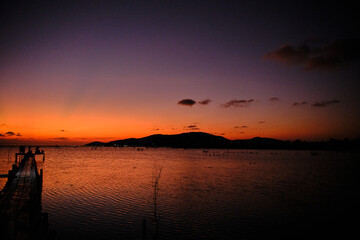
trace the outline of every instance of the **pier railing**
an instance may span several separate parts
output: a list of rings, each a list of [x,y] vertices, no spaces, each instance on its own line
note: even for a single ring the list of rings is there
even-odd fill
[[[15,154],[15,162],[7,174],[1,174],[0,177],[7,177],[8,179],[0,195],[0,239],[18,240],[35,239],[49,239],[48,236],[47,224],[48,215],[41,212],[41,200],[43,180],[43,170],[38,171],[35,156],[38,155],[43,155],[43,161],[45,161],[45,153],[36,149],[35,154],[30,150],[25,153],[24,149],[20,148],[20,152]]]

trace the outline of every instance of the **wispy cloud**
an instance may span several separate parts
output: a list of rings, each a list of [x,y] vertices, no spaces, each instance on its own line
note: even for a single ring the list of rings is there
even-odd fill
[[[262,124],[266,123],[264,122],[266,121],[260,121],[257,123]]]
[[[291,105],[295,107],[296,106],[301,106],[306,105],[309,103],[305,101],[301,102],[296,102],[292,104],[294,105]]]
[[[341,102],[338,100],[330,100],[328,101],[324,101],[316,102],[311,105],[314,107],[327,107],[327,106],[339,103]]]
[[[177,104],[187,106],[192,106],[197,102],[192,99],[182,99],[184,100],[180,100]]]
[[[340,103],[340,101],[335,99],[333,100],[325,100],[312,103],[311,106],[316,107],[327,107],[327,106],[335,104]],[[300,106],[308,105],[310,104],[306,101],[302,101],[304,102],[297,102],[293,103],[292,107],[293,106],[295,107]]]
[[[273,97],[269,99],[269,101],[276,102],[276,101],[280,101],[280,98],[277,97]]]
[[[203,105],[207,105],[212,101],[211,99],[207,99],[200,101],[196,102],[195,100],[191,99],[184,99],[180,100],[177,104],[187,106],[193,106],[195,104]]]
[[[327,44],[327,45],[313,47],[315,40],[306,40],[303,44],[296,46],[289,44],[284,44],[278,49],[265,54],[263,57],[266,60],[270,60],[283,63],[290,66],[302,66],[304,70],[332,70],[337,69],[351,62],[360,60],[360,38],[355,38],[353,39],[339,39]]]
[[[250,106],[248,105],[254,101],[253,99],[245,100],[244,99],[240,100],[235,99],[233,100],[232,100],[226,103],[219,105],[224,108],[233,107],[231,106],[236,107],[245,107]]]
[[[184,129],[187,130],[200,130],[198,126],[196,125],[187,125],[189,126],[185,126]]]
[[[64,141],[69,140],[69,138],[63,137],[56,137],[58,138],[54,138],[52,139],[59,140],[63,140]]]
[[[213,100],[209,99],[204,99],[206,100],[199,101],[198,104],[205,105],[207,105]]]

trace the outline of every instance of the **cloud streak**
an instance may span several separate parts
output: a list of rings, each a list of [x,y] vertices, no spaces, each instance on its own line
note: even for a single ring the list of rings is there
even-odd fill
[[[20,133],[16,133],[12,131],[9,131],[3,134],[0,134],[0,137],[12,137],[15,136],[20,137],[23,135]]]
[[[315,70],[333,70],[338,69],[352,62],[360,60],[360,38],[356,38],[352,39],[338,39],[326,45],[320,46],[311,46],[317,41],[311,40],[306,41],[302,45],[296,46],[286,43],[276,50],[266,53],[263,57],[263,59],[282,63],[289,66],[302,66],[304,70],[310,71]]]
[[[269,99],[269,101],[274,102],[280,101],[280,98],[276,97],[273,97]]]
[[[211,101],[211,99],[204,99],[206,100],[199,101],[198,104],[203,105],[208,105]]]
[[[69,138],[63,137],[56,137],[58,138],[54,138],[52,139],[59,140],[63,140],[64,141],[69,140]]]
[[[200,130],[197,125],[189,125],[184,128],[187,130]]]
[[[329,101],[324,101],[316,102],[311,105],[314,107],[327,107],[327,106],[339,103],[341,102],[338,100],[331,100]]]
[[[190,106],[190,107],[192,106],[197,102],[192,99],[182,99],[184,100],[180,100],[177,104],[185,106]]]
[[[325,100],[321,101],[315,102],[310,105],[313,107],[327,107],[327,106],[340,103],[340,101],[335,99],[333,100],[329,100],[323,101]],[[297,102],[293,103],[293,105],[291,106],[295,107],[300,106],[309,105],[309,103],[305,101],[301,102]]]
[[[191,99],[184,99],[180,100],[177,104],[186,106],[190,106],[190,107],[196,104],[203,105],[210,105],[208,104],[212,101],[211,99],[207,99],[200,101],[196,102],[195,100]]]
[[[250,105],[254,100],[253,99],[245,100],[239,100],[236,99],[229,101],[226,103],[219,105],[224,108],[233,107],[246,107]]]
[[[306,105],[309,103],[305,101],[301,102],[297,102],[293,103],[292,107],[293,106],[296,107],[297,106],[301,106]]]

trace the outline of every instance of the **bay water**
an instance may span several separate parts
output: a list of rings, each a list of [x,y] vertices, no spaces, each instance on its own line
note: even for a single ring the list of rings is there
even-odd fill
[[[244,239],[322,239],[332,236],[337,236],[345,239],[353,234],[358,234],[357,221],[352,218],[359,218],[359,153],[350,152],[277,150],[199,149],[87,147],[43,147],[46,155],[44,163],[41,156],[37,156],[38,169],[43,169],[44,175],[42,198],[42,209],[49,214],[49,228],[56,232],[57,239]],[[0,173],[5,173],[11,168],[17,148],[1,147],[0,152]],[[3,177],[0,181],[1,190],[6,181]]]

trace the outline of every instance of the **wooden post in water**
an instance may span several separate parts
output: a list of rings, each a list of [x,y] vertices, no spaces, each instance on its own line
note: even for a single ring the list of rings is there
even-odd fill
[[[39,185],[39,189],[40,189],[39,194],[40,202],[42,198],[41,199],[42,195],[42,191],[43,183],[43,169],[40,169],[40,173],[39,178],[40,176]]]
[[[142,230],[143,240],[147,239],[146,238],[146,220],[144,217],[142,224]]]
[[[48,213],[42,213],[43,218],[43,222],[45,226],[44,225],[46,232],[48,229]]]

